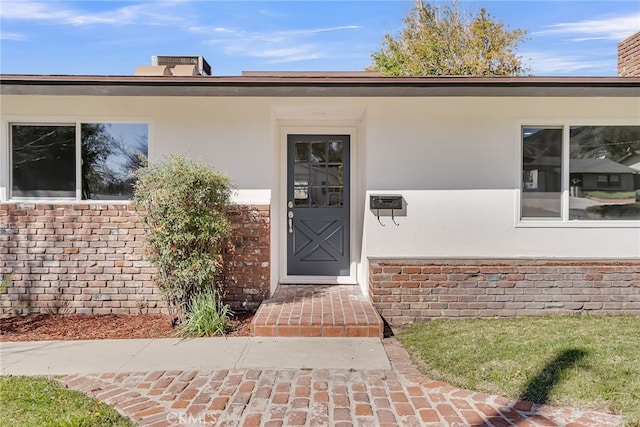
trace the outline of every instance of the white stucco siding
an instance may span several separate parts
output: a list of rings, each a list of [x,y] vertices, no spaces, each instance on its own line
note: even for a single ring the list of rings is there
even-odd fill
[[[366,254],[370,257],[397,258],[512,258],[520,257],[543,258],[640,258],[640,228],[608,228],[542,227],[528,228],[515,226],[515,193],[510,190],[454,190],[450,191],[430,190],[412,190],[408,191],[394,191],[393,194],[402,194],[407,204],[406,216],[395,216],[396,226],[389,215],[381,216],[379,223],[374,211],[367,209],[365,213]],[[391,193],[386,191],[369,191],[368,194]]]
[[[440,258],[510,258],[515,257],[558,258],[640,258],[640,229],[637,224],[626,228],[594,227],[592,223],[580,228],[569,222],[527,227],[518,222],[518,194],[520,186],[520,125],[593,124],[638,124],[640,120],[640,102],[636,99],[614,99],[592,98],[579,99],[451,98],[374,100],[367,105],[367,153],[366,176],[367,197],[372,194],[401,194],[407,203],[406,216],[396,217],[397,227],[388,216],[381,217],[382,227],[372,210],[365,209],[365,252],[369,257]]]
[[[53,121],[78,120],[114,122],[121,121],[145,122],[149,124],[149,154],[152,159],[168,153],[183,154],[205,161],[220,171],[229,175],[240,190],[255,190],[241,196],[245,198],[264,200],[271,188],[273,175],[272,147],[270,113],[270,103],[263,98],[250,99],[246,98],[116,97],[2,96],[2,117],[10,121]]]

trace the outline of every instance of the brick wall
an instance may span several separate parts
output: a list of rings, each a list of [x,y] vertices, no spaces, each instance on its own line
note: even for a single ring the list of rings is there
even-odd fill
[[[618,45],[618,76],[623,77],[640,77],[640,31],[622,41]]]
[[[640,315],[640,261],[621,262],[603,261],[586,261],[582,262],[518,260],[497,261],[463,260],[438,261],[416,260],[370,260],[369,273],[369,283],[370,295],[374,305],[385,320],[394,326],[439,318],[528,316],[588,312],[603,314],[631,314]]]
[[[86,314],[130,314],[163,312],[164,306],[153,280],[155,270],[144,258],[144,229],[135,206],[127,204],[113,204],[81,203],[65,204],[1,203],[0,208],[0,275],[13,274],[11,284],[6,293],[0,296],[0,306],[3,314],[10,313],[12,307],[29,307],[21,312],[81,313]],[[236,206],[230,213],[234,231],[226,247],[224,255],[226,267],[224,283],[227,287],[226,300],[234,308],[254,309],[269,292],[269,206]]]
[[[144,230],[134,207],[126,204],[59,204],[5,203],[0,205],[0,274],[14,273],[11,286],[0,299],[3,311],[16,306],[29,307],[29,311],[58,313],[110,314],[132,314],[141,312],[158,313],[162,308],[160,296],[152,280],[155,271],[144,259]]]
[[[270,289],[270,207],[266,205],[236,205],[230,213],[233,232],[223,251],[223,256],[225,263],[224,279],[225,299],[234,310],[255,310],[263,300],[269,297]]]

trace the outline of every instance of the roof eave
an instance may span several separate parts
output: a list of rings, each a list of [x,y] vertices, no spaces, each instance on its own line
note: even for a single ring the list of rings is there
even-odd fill
[[[187,77],[103,76],[48,76],[0,75],[0,94],[7,95],[136,96],[260,96],[293,97],[380,97],[479,96],[502,97],[516,96],[551,97],[640,97],[640,78],[597,77],[403,77],[320,76],[291,76]]]

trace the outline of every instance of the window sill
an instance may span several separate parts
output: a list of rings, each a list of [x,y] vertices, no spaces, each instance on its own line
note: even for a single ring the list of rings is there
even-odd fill
[[[72,205],[87,204],[91,205],[106,204],[112,204],[127,205],[133,202],[130,200],[87,200],[67,199],[63,199],[55,198],[57,199],[39,198],[19,198],[12,199],[0,201],[0,203],[7,204],[35,204]]]
[[[621,220],[617,221],[613,220],[609,221],[582,221],[576,220],[572,221],[552,220],[521,220],[516,223],[516,228],[623,228],[640,229],[640,220]]]

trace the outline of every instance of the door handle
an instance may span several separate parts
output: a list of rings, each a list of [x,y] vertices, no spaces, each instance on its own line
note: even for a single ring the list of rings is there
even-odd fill
[[[294,213],[291,211],[289,211],[287,215],[288,217],[288,229],[289,233],[293,234],[293,219]]]

